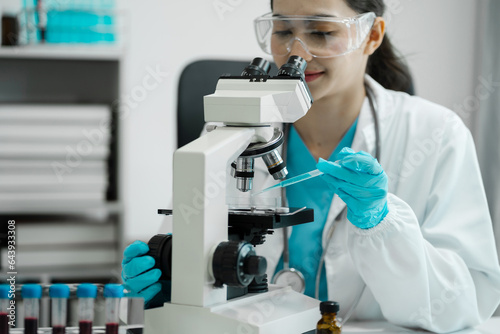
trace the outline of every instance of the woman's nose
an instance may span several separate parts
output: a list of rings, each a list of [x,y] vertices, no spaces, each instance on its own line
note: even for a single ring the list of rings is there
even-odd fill
[[[299,56],[306,60],[308,62],[312,60],[313,56],[307,51],[307,47],[306,46],[300,39],[296,38],[292,41],[292,43],[290,47],[290,51],[289,56],[293,56],[294,55]]]

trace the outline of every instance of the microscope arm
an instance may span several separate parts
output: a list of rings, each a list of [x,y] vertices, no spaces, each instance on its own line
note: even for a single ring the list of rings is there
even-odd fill
[[[173,206],[173,233],[172,276],[172,303],[203,307],[226,302],[226,287],[218,289],[213,288],[214,279],[209,274],[210,257],[214,250],[221,240],[228,240],[228,208],[226,204],[226,186],[227,168],[245,149],[251,141],[255,133],[255,129],[239,127],[219,127],[176,151],[174,155]]]

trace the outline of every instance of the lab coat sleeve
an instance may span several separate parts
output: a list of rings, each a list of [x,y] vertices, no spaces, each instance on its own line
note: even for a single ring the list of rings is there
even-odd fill
[[[492,315],[500,301],[500,274],[490,218],[472,138],[465,125],[446,130],[437,154],[437,164],[432,167],[422,164],[420,168],[434,168],[428,175],[433,175],[428,196],[425,216],[419,221],[409,204],[392,194],[388,195],[389,213],[379,225],[363,231],[349,223],[348,240],[349,253],[356,268],[379,304],[385,319],[402,326],[421,328],[440,333],[448,332],[478,325]]]

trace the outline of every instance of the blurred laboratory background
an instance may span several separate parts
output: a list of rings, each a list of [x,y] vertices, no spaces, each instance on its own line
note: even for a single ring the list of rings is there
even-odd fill
[[[182,1],[144,0],[1,0],[2,42],[0,49],[0,205],[2,244],[4,246],[7,220],[15,220],[18,246],[16,256],[18,280],[44,283],[89,281],[106,283],[119,280],[121,255],[124,246],[136,239],[148,241],[158,230],[166,218],[156,213],[159,208],[172,208],[172,155],[177,146],[177,111],[179,78],[185,67],[199,59],[248,61],[262,54],[254,36],[252,19],[271,10],[268,0],[204,0]],[[415,94],[454,110],[471,130],[476,142],[495,230],[500,235],[500,179],[497,175],[500,157],[500,46],[499,1],[441,0],[387,0],[386,22],[392,41],[406,59],[413,75]],[[2,273],[6,273],[6,249],[2,248]]]

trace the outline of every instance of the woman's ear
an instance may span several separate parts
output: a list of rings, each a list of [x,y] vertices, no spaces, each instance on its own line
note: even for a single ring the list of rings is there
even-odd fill
[[[372,28],[368,36],[367,43],[365,47],[365,54],[372,55],[381,44],[385,33],[385,20],[381,17],[376,17]]]

